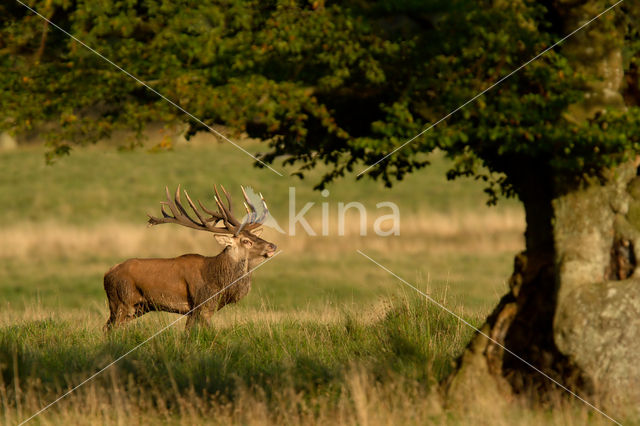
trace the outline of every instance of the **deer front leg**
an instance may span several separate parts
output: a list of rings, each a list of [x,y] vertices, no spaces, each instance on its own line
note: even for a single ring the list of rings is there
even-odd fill
[[[209,326],[209,321],[214,312],[219,309],[220,301],[221,299],[219,295],[214,297],[211,296],[212,292],[207,288],[203,288],[198,291],[193,299],[194,301],[192,310],[188,315],[186,325],[186,329],[190,329],[195,325],[207,327]]]
[[[209,327],[209,319],[211,316],[211,312],[207,315],[200,309],[197,310],[189,314],[187,319],[185,328],[188,330],[192,329],[195,326]]]

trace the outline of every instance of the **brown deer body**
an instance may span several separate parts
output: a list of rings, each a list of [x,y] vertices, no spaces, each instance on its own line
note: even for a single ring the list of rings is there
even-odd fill
[[[246,222],[241,223],[232,216],[230,195],[222,188],[228,203],[228,207],[221,202],[217,190],[215,199],[218,206],[218,212],[211,211],[200,205],[210,218],[197,209],[185,191],[187,199],[197,218],[192,220],[180,202],[179,186],[173,202],[167,190],[167,202],[162,204],[168,206],[172,214],[168,214],[162,208],[163,218],[150,217],[149,224],[174,223],[193,228],[213,232],[218,241],[226,247],[218,256],[209,257],[193,254],[167,259],[130,259],[111,268],[104,276],[104,286],[109,303],[110,316],[105,326],[107,330],[152,311],[162,311],[183,314],[188,314],[187,327],[200,323],[206,324],[213,313],[228,304],[237,302],[247,294],[251,287],[251,271],[261,262],[275,253],[276,246],[260,238],[251,232],[260,226],[268,213],[266,203],[262,199],[264,210],[260,218],[244,192],[248,217]],[[217,226],[221,221],[224,226]]]

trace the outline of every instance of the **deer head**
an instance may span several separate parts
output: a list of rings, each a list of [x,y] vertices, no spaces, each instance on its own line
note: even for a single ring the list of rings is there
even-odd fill
[[[277,246],[260,238],[255,234],[260,228],[268,213],[268,208],[264,199],[260,193],[263,211],[259,216],[256,209],[249,199],[243,187],[241,186],[245,201],[244,205],[247,212],[247,219],[242,223],[232,215],[231,197],[228,192],[221,186],[227,201],[227,205],[223,204],[217,188],[214,184],[214,198],[219,211],[208,210],[198,199],[198,204],[202,211],[197,208],[185,189],[184,194],[190,207],[193,211],[196,217],[192,218],[182,204],[180,197],[180,185],[178,185],[173,201],[166,186],[167,202],[161,202],[162,219],[149,215],[149,224],[154,225],[166,223],[173,223],[191,228],[214,233],[216,240],[223,245],[232,259],[238,262],[246,260],[249,268],[253,268],[263,260],[274,255]],[[170,213],[165,212],[165,206],[169,209]]]

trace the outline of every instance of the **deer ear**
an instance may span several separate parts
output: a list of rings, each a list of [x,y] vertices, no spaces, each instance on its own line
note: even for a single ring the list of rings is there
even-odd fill
[[[224,246],[232,246],[233,244],[233,238],[231,235],[223,234],[215,234],[214,237],[218,243]]]

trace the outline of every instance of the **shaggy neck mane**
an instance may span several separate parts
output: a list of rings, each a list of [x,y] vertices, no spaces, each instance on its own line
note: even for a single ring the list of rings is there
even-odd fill
[[[249,264],[248,255],[241,259],[235,249],[228,245],[221,253],[216,256],[211,258],[212,261],[209,266],[209,272],[213,273],[217,276],[233,277],[234,278],[248,272],[249,268]]]

